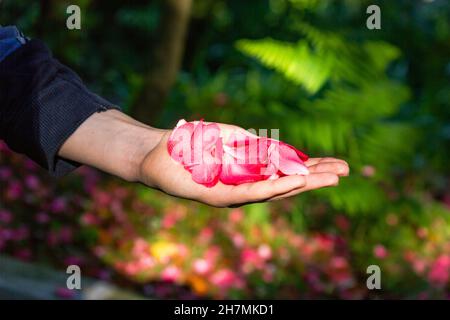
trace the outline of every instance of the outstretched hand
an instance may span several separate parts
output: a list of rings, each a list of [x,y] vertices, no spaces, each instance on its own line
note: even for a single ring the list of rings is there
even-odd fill
[[[345,161],[333,158],[312,158],[305,162],[310,174],[306,176],[298,175],[287,176],[276,179],[236,185],[225,185],[219,181],[214,187],[209,188],[193,181],[191,175],[182,165],[171,158],[166,145],[172,131],[155,129],[139,122],[116,110],[108,111],[94,114],[89,118],[68,138],[59,151],[59,156],[81,163],[89,165],[132,182],[140,182],[178,197],[195,200],[212,206],[223,207],[242,205],[248,203],[277,200],[292,196],[307,191],[337,185],[341,176],[348,176],[349,168]],[[238,127],[219,123],[220,128],[225,133]]]
[[[145,157],[140,168],[140,180],[147,185],[161,190],[174,196],[198,201],[212,206],[221,207],[237,206],[249,203],[277,200],[293,196],[303,192],[325,187],[338,185],[340,176],[347,176],[349,172],[348,164],[343,160],[332,158],[312,158],[305,162],[310,172],[308,176],[297,175],[287,176],[272,180],[267,180],[251,183],[246,183],[234,186],[224,184],[219,181],[216,185],[210,188],[204,186],[193,181],[190,174],[183,166],[172,159],[167,150],[167,144],[171,131],[166,131],[160,141]],[[220,124],[222,129],[235,127]]]

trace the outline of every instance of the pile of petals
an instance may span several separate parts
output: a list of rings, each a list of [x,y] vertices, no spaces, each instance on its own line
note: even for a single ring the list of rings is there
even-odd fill
[[[212,187],[220,181],[224,184],[235,185],[269,179],[275,179],[282,176],[298,174],[306,176],[309,172],[304,163],[309,157],[292,146],[271,138],[257,136],[243,129],[236,127],[221,127],[216,123],[206,123],[201,120],[190,122],[180,120],[169,138],[167,147],[170,155],[174,160],[180,163],[191,173],[193,181],[208,187]]]

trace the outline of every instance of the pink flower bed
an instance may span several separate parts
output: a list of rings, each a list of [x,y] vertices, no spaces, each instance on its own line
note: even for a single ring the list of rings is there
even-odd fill
[[[295,203],[290,201],[269,205],[231,209],[214,209],[187,201],[180,201],[145,188],[100,175],[94,170],[82,168],[75,174],[56,182],[29,160],[10,151],[4,144],[0,145],[0,252],[28,262],[43,261],[62,270],[69,264],[79,264],[85,274],[136,288],[140,293],[155,297],[190,298],[202,296],[217,298],[365,298],[380,294],[390,297],[447,297],[450,273],[450,250],[445,223],[439,219],[423,226],[408,226],[410,236],[403,247],[390,246],[387,237],[385,242],[357,242],[358,229],[345,214],[337,214],[320,229],[298,232],[289,219]],[[366,288],[366,267],[370,264],[379,264],[383,273],[383,293],[371,292]],[[406,228],[395,214],[388,214],[384,227],[389,234],[395,234],[395,228]],[[404,281],[411,292],[403,292],[389,284]],[[317,219],[323,214],[323,206],[311,207],[310,213]],[[59,296],[66,296],[66,291],[55,289]]]

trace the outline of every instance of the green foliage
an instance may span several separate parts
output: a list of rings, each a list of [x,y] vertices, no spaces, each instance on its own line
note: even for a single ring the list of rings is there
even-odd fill
[[[300,40],[295,44],[278,41],[272,39],[254,40],[241,40],[236,43],[237,48],[243,52],[258,59],[263,64],[280,72],[290,80],[304,87],[309,94],[315,94],[324,86],[327,81],[348,83],[359,85],[367,82],[371,86],[374,80],[384,78],[384,72],[389,64],[401,54],[397,48],[385,42],[379,41],[367,41],[363,43],[349,42],[338,35],[328,32],[322,32],[306,24],[298,24],[297,26],[305,35],[305,39]]]
[[[387,66],[399,56],[399,50],[390,44],[380,41],[366,41],[359,43],[348,40],[336,33],[322,32],[311,26],[303,24],[299,27],[306,36],[294,44],[267,39],[259,40],[242,40],[237,42],[237,48],[279,72],[288,79],[305,88],[309,97],[301,100],[297,111],[290,114],[290,119],[296,119],[296,125],[289,127],[291,136],[296,136],[301,145],[310,150],[331,155],[343,155],[349,162],[352,168],[358,170],[365,166],[369,165],[377,170],[377,179],[363,179],[356,173],[343,183],[338,192],[322,192],[337,210],[343,210],[351,214],[372,212],[376,213],[389,203],[377,181],[389,177],[393,165],[402,163],[406,159],[412,159],[415,139],[414,127],[409,124],[392,120],[409,97],[409,91],[406,86],[390,79],[385,73]],[[408,139],[409,143],[405,145],[404,140]]]
[[[316,93],[322,87],[332,71],[332,63],[329,55],[319,55],[314,53],[305,42],[300,42],[295,45],[269,39],[255,41],[245,40],[237,41],[237,47],[242,51],[256,57],[264,64],[281,72],[288,78],[296,83],[301,85],[310,93]]]

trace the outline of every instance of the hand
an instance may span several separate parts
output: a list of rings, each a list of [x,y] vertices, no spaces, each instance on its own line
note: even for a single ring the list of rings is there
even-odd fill
[[[159,189],[167,193],[178,197],[195,200],[200,202],[219,207],[236,206],[254,202],[269,201],[286,198],[307,191],[325,187],[338,185],[339,177],[348,175],[349,169],[345,161],[332,158],[317,158],[309,159],[306,163],[311,173],[307,176],[288,176],[277,179],[243,184],[237,186],[225,185],[220,182],[212,188],[208,188],[193,181],[190,174],[182,165],[171,158],[167,149],[167,141],[170,135],[171,131],[152,128],[135,120],[116,110],[108,111],[94,114],[89,118],[68,138],[59,151],[61,157],[92,166],[131,182],[141,182],[151,187]],[[227,131],[236,129],[237,127],[220,123],[221,130]]]
[[[345,161],[333,158],[312,158],[305,163],[310,171],[308,176],[297,175],[284,177],[274,180],[268,180],[234,186],[224,184],[219,181],[214,187],[208,188],[193,181],[190,174],[182,165],[171,158],[167,150],[167,141],[172,131],[168,131],[163,134],[160,142],[143,159],[140,169],[140,181],[151,187],[159,189],[174,196],[198,201],[212,206],[221,207],[237,206],[249,203],[283,199],[303,192],[324,187],[337,186],[340,176],[348,176],[349,168]],[[233,126],[219,124],[223,130],[236,128]]]

